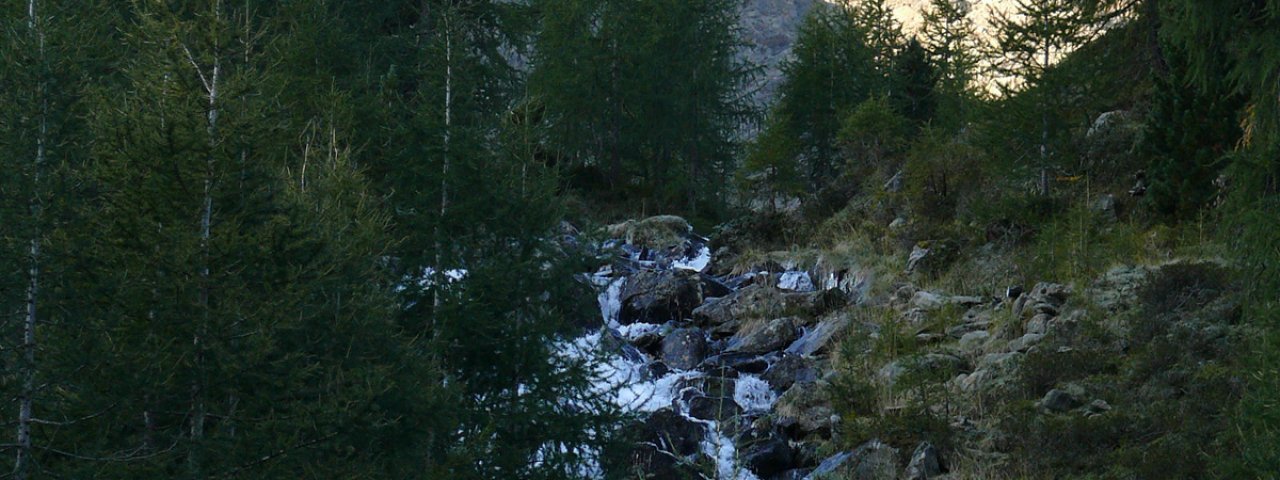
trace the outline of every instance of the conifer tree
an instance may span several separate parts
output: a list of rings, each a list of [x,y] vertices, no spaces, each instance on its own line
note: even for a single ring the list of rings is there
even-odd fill
[[[559,155],[570,166],[601,169],[610,187],[616,188],[637,183],[669,207],[681,204],[695,210],[699,196],[714,198],[719,194],[719,181],[736,155],[735,135],[740,126],[752,119],[752,109],[742,88],[752,71],[737,58],[736,0],[702,0],[679,2],[670,0],[598,1],[537,2],[541,23],[535,46],[534,67],[529,79],[530,96],[545,108],[550,140]]]
[[[891,79],[894,86],[890,92],[890,97],[897,111],[918,127],[932,120],[937,110],[937,96],[935,91],[937,86],[937,74],[919,41],[913,38],[901,50],[895,58]]]
[[[837,136],[844,114],[883,87],[882,78],[875,68],[876,51],[867,44],[865,31],[859,24],[854,11],[846,7],[816,8],[801,26],[791,60],[783,65],[784,80],[779,90],[781,95],[775,111],[797,134],[799,146],[795,160],[804,165],[810,188],[821,188],[833,179],[837,162]]]
[[[930,60],[937,70],[938,114],[941,123],[954,128],[964,121],[967,107],[975,95],[973,84],[978,66],[978,41],[972,20],[968,16],[969,9],[967,3],[948,0],[931,0],[929,8],[923,12],[923,23],[921,31],[921,42],[927,51]]]
[[[995,18],[994,25],[998,33],[995,65],[997,73],[1004,77],[998,83],[1007,96],[1019,91],[1032,92],[1040,126],[1037,140],[1036,167],[1039,172],[1038,190],[1043,196],[1048,194],[1053,142],[1061,133],[1061,129],[1054,125],[1054,113],[1065,104],[1071,81],[1051,76],[1053,65],[1061,56],[1089,40],[1094,35],[1092,10],[1073,0],[1056,0],[1040,1],[1018,0],[1012,13],[1001,13]]]

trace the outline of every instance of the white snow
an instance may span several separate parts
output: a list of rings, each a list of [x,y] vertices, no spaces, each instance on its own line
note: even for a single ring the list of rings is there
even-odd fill
[[[699,272],[703,271],[707,266],[711,259],[711,252],[709,247],[704,245],[699,250],[697,254],[687,258],[679,259],[673,262],[672,267],[680,269],[691,270]]]
[[[754,375],[747,374],[739,377],[735,383],[734,398],[735,402],[747,412],[763,412],[768,411],[776,400],[777,396],[770,388],[767,382]]]
[[[815,290],[814,285],[808,273],[803,271],[788,271],[781,274],[778,285],[780,289],[802,292],[807,292]]]

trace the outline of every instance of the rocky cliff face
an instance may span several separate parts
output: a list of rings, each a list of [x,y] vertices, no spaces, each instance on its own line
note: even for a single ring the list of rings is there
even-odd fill
[[[808,12],[813,8],[834,3],[830,0],[747,0],[742,7],[740,24],[746,46],[742,54],[748,62],[762,67],[762,72],[751,85],[755,99],[764,102],[770,101],[775,97],[782,78],[781,66],[789,58],[800,26]],[[967,5],[979,37],[985,42],[993,36],[991,24],[998,12],[1008,11],[1013,5],[1013,0],[952,0]],[[908,36],[915,34],[922,26],[923,14],[929,6],[930,0],[888,0],[889,4]]]
[[[749,63],[763,67],[761,74],[752,85],[756,98],[762,100],[772,99],[782,78],[781,65],[790,56],[791,48],[795,41],[799,26],[815,3],[822,3],[826,0],[749,0],[742,6],[740,23],[746,45],[743,55]]]

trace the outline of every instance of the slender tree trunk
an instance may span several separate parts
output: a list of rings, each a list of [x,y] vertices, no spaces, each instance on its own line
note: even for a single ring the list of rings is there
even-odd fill
[[[36,359],[37,339],[36,335],[39,289],[42,227],[41,222],[43,204],[40,198],[42,170],[45,163],[48,128],[48,95],[45,77],[45,51],[43,30],[37,15],[37,0],[28,0],[28,26],[38,45],[38,73],[39,122],[31,188],[30,207],[33,231],[29,246],[28,281],[26,296],[26,312],[23,324],[22,357],[20,370],[22,381],[16,440],[17,448],[14,477],[19,480],[26,480],[31,474],[33,446],[31,427],[34,420],[34,398],[36,391]]]
[[[1048,92],[1044,90],[1044,85],[1040,94],[1041,102],[1042,123],[1041,136],[1039,148],[1040,159],[1039,186],[1039,194],[1046,197],[1049,193],[1048,162],[1048,150],[1049,111]],[[1044,41],[1043,61],[1041,74],[1042,78],[1041,82],[1043,85],[1049,67],[1050,57],[1050,42],[1047,32]]]
[[[210,298],[211,286],[211,257],[210,250],[215,169],[219,113],[219,90],[221,79],[221,53],[215,43],[213,63],[207,77],[188,49],[188,57],[203,83],[207,96],[206,132],[208,149],[204,174],[199,239],[200,258],[198,303],[201,321],[193,335],[194,363],[195,378],[191,387],[191,400],[190,437],[193,444],[188,452],[188,468],[192,478],[201,476],[200,444],[205,434],[205,425],[208,413],[205,398],[203,377],[205,341],[211,326]],[[214,1],[214,20],[221,24],[221,1]]]
[[[452,12],[446,11],[444,17],[445,55],[444,123],[440,185],[440,193],[438,218],[435,230],[435,243],[434,247],[435,255],[434,266],[437,284],[433,292],[433,308],[436,312],[441,305],[440,288],[444,280],[443,253],[443,224],[447,213],[449,201],[448,186],[448,178],[450,167],[450,157],[452,114],[453,50],[450,17]]]

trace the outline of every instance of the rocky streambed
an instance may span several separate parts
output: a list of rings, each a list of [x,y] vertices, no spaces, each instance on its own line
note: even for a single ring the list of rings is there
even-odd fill
[[[646,415],[642,436],[630,453],[631,467],[655,478],[697,478],[711,474],[720,479],[801,479],[832,469],[850,456],[848,452],[824,459],[803,439],[828,436],[839,417],[819,398],[816,387],[834,338],[852,322],[842,311],[860,301],[865,280],[843,273],[830,273],[814,281],[818,273],[776,265],[736,274],[711,268],[712,252],[707,240],[687,232],[667,248],[649,248],[634,241],[616,240],[604,246],[616,253],[615,260],[590,276],[597,289],[603,327],[575,340],[574,351],[603,353],[606,360],[600,368],[597,388],[622,409]]]

